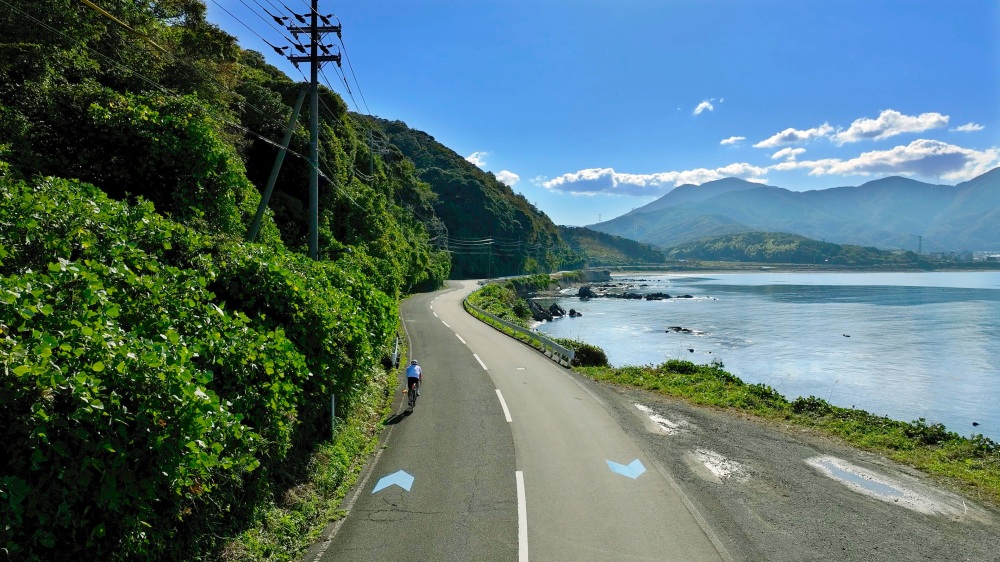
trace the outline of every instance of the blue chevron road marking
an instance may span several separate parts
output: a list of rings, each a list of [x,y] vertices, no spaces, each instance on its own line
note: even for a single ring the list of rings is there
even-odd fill
[[[635,459],[629,465],[624,465],[608,460],[606,461],[609,467],[612,471],[630,478],[635,479],[645,472],[645,468],[639,459]]]
[[[382,477],[375,486],[372,492],[373,494],[393,485],[396,485],[409,492],[414,481],[414,477],[403,470],[400,470],[392,474]]]

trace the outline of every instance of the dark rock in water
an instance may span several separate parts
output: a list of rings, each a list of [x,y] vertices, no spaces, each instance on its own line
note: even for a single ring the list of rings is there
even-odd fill
[[[843,334],[843,337],[851,337],[851,336],[847,334]]]
[[[646,294],[645,299],[649,301],[656,301],[670,299],[671,297],[669,294],[658,292],[654,293]]]
[[[593,289],[589,286],[583,286],[579,288],[577,296],[582,299],[597,298],[599,295],[593,291]]]
[[[576,317],[582,316],[582,313],[579,312],[574,309],[571,308],[569,311],[569,315],[571,318]]]
[[[671,326],[666,330],[667,332],[686,333],[693,333],[693,329],[677,326]]]
[[[566,311],[556,303],[553,303],[548,310],[550,314],[554,317],[559,316],[566,316]]]
[[[688,348],[688,351],[692,353],[695,351],[693,348]]]
[[[552,314],[547,310],[543,308],[536,302],[532,300],[528,300],[528,305],[531,311],[533,319],[537,322],[547,321],[551,321],[553,318]]]
[[[683,295],[680,295],[674,298],[683,298],[687,299],[694,298],[693,295],[687,294]]]
[[[610,293],[605,296],[612,298],[635,300],[639,300],[643,298],[643,296],[636,293],[631,293],[627,291],[620,293]]]
[[[977,422],[972,422],[972,424],[974,427],[978,427],[980,424]]]

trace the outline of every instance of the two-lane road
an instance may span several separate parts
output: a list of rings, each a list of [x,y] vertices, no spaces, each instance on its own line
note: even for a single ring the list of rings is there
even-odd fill
[[[461,300],[477,286],[473,282],[452,283],[457,290],[415,296],[404,303],[402,313],[411,342],[412,356],[420,360],[427,382],[413,415],[397,418],[383,450],[361,484],[349,516],[330,541],[309,552],[307,560],[571,560],[728,560],[728,554],[659,463],[650,458],[582,381],[537,352],[481,324],[462,309]],[[400,471],[414,478],[409,491],[395,484],[375,491],[381,480]]]

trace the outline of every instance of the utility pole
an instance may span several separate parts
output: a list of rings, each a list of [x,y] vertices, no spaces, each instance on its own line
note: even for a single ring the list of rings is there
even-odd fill
[[[310,138],[309,157],[310,165],[309,204],[309,255],[314,260],[318,260],[318,180],[319,176],[318,159],[318,109],[319,105],[318,90],[318,73],[322,62],[335,62],[341,65],[341,54],[331,55],[328,46],[321,43],[322,36],[327,33],[336,33],[339,37],[341,33],[341,25],[330,25],[329,16],[321,16],[318,11],[318,0],[311,0],[311,12],[309,16],[310,25],[306,27],[296,26],[288,26],[288,30],[297,37],[301,34],[308,34],[310,39],[308,47],[310,53],[305,56],[289,56],[288,59],[297,66],[299,62],[310,62]],[[297,19],[304,24],[304,18],[296,14]],[[325,25],[318,25],[321,18]],[[320,49],[326,54],[320,56]]]

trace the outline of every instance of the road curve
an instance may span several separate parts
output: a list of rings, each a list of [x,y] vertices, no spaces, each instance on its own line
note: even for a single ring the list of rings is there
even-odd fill
[[[660,463],[649,457],[611,414],[603,400],[580,379],[531,348],[501,335],[465,313],[460,301],[477,286],[473,282],[452,282],[453,290],[409,298],[401,307],[414,354],[425,368],[427,383],[413,414],[392,425],[383,449],[363,478],[348,517],[332,537],[308,553],[305,560],[611,560],[731,560],[727,552]],[[382,478],[401,470],[414,477],[409,492],[397,484],[375,491]]]

